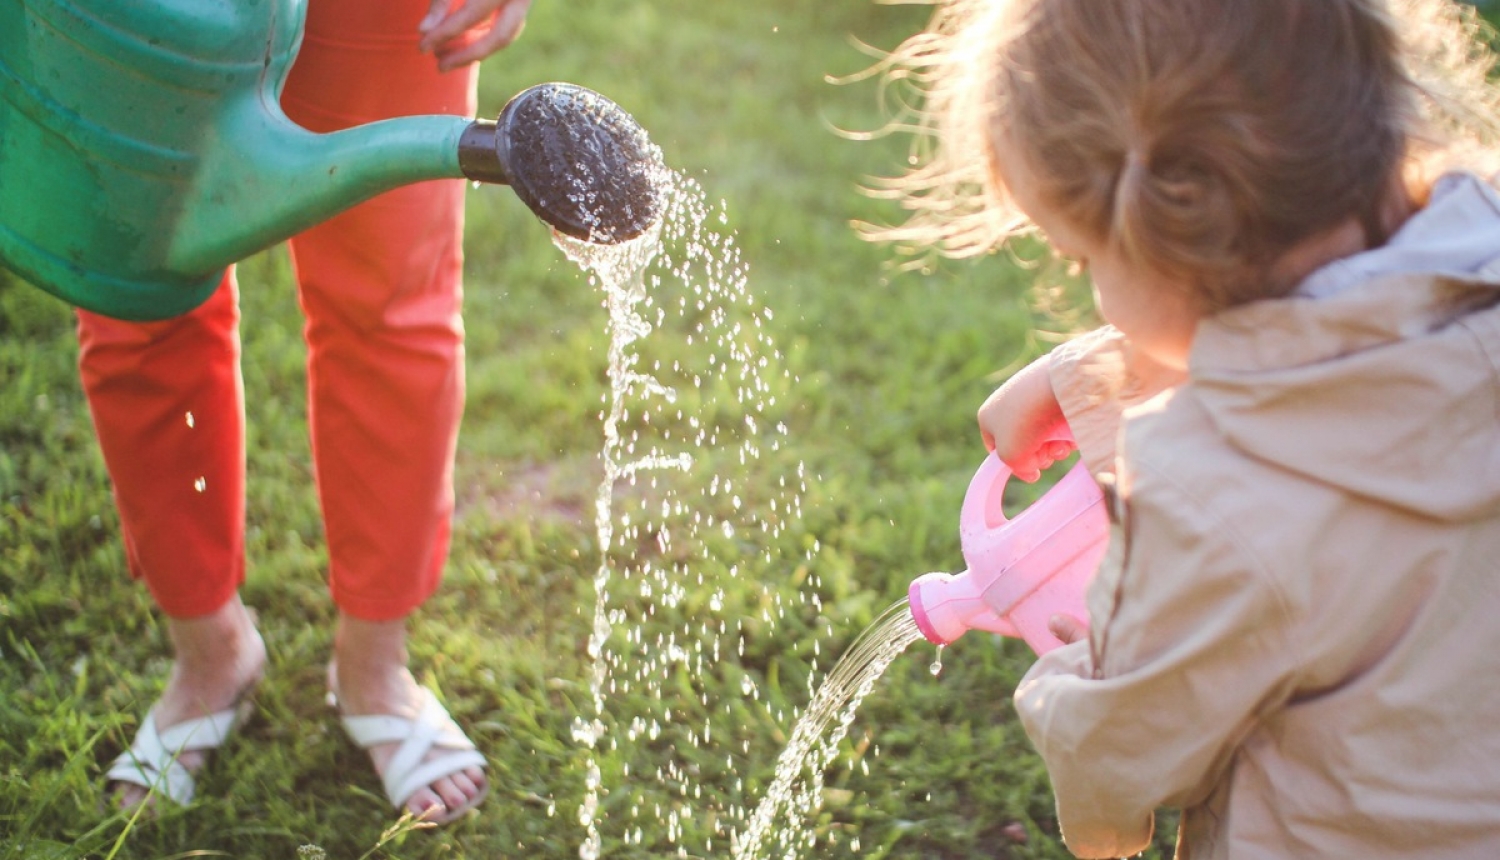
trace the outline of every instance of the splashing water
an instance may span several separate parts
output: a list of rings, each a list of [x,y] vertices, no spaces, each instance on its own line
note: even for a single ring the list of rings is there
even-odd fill
[[[595,528],[599,546],[604,550],[613,544],[614,524],[613,508],[614,486],[620,479],[649,468],[687,468],[690,462],[653,453],[632,462],[622,458],[620,426],[634,384],[654,393],[668,394],[652,380],[630,374],[630,345],[651,332],[651,325],[637,313],[637,306],[644,297],[644,272],[660,249],[660,226],[633,241],[609,248],[555,235],[556,242],[573,261],[591,273],[604,287],[610,323],[608,357],[611,387],[609,408],[604,418],[603,476],[595,497]],[[612,574],[608,553],[603,551],[594,579],[596,602],[587,652],[591,661],[590,692],[593,711],[591,718],[575,717],[572,739],[592,751],[586,764],[585,797],[578,814],[586,833],[578,854],[584,860],[598,860],[603,839],[596,823],[601,792],[601,772],[593,753],[604,731],[605,691],[609,668],[604,652],[612,630],[606,599]]]
[[[790,566],[777,556],[777,540],[800,520],[806,477],[802,463],[767,462],[763,454],[780,450],[787,430],[775,413],[791,399],[780,394],[795,378],[769,376],[783,359],[764,328],[773,312],[758,307],[746,288],[747,271],[732,240],[714,231],[714,219],[699,185],[679,174],[665,176],[664,217],[655,232],[619,246],[590,245],[554,235],[557,245],[600,286],[609,318],[609,390],[603,411],[603,475],[595,500],[595,528],[600,554],[588,655],[591,712],[575,719],[572,737],[586,752],[584,796],[577,815],[584,832],[579,857],[595,860],[604,852],[603,807],[615,778],[631,780],[630,805],[607,816],[627,846],[649,845],[656,856],[710,854],[743,817],[738,751],[716,749],[713,741],[731,739],[746,718],[746,703],[709,700],[708,689],[740,688],[749,700],[761,701],[757,684],[736,660],[746,649],[746,622],[772,628],[789,606],[769,584],[727,586],[733,578],[761,584],[783,579]]]
[[[744,860],[756,857],[767,835],[776,834],[784,857],[796,856],[797,841],[803,839],[800,826],[821,804],[824,772],[835,757],[862,701],[872,692],[876,681],[908,646],[923,638],[910,611],[908,600],[903,599],[888,609],[863,632],[827,676],[807,710],[795,726],[792,737],[778,761],[774,781],[752,816],[747,829],[732,840],[732,857]],[[827,738],[819,742],[822,732],[836,716],[839,720]],[[783,810],[789,819],[773,830],[773,824]],[[797,782],[805,769],[807,777],[802,783]]]

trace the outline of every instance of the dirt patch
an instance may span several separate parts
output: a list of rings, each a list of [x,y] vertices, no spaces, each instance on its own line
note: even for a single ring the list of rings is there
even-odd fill
[[[577,459],[554,462],[523,462],[460,467],[457,515],[462,516],[478,511],[496,520],[525,519],[550,521],[593,522],[595,499],[602,471],[595,459]]]

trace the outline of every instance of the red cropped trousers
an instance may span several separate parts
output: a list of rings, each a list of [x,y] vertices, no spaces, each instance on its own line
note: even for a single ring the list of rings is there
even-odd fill
[[[447,556],[453,507],[453,463],[464,392],[462,299],[463,180],[441,180],[396,189],[348,211],[290,240],[307,345],[308,411],[317,491],[323,516],[332,596],[341,611],[377,622],[406,616],[436,589]],[[80,369],[96,432],[110,474],[131,575],[144,580],[160,608],[173,618],[193,618],[223,607],[243,582],[245,570],[245,407],[240,367],[238,286],[232,269],[206,304],[179,318],[149,323],[126,322],[79,311]],[[477,66],[440,75],[434,57],[418,53],[418,24],[429,8],[428,0],[310,0],[304,43],[284,89],[283,107],[294,121],[318,133],[400,115],[474,113]]]

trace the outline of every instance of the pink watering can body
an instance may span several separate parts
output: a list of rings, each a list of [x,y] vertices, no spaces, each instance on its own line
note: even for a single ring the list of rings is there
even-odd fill
[[[973,477],[961,508],[960,537],[967,570],[959,574],[929,573],[910,583],[909,596],[912,615],[925,638],[937,644],[948,644],[972,628],[1023,639],[1039,655],[1063,644],[1047,630],[1048,619],[1062,613],[1087,621],[1084,594],[1108,543],[1109,522],[1102,492],[1082,463],[1076,465],[1035,503],[1011,520],[1003,511],[1003,493],[1011,471],[992,453]]]

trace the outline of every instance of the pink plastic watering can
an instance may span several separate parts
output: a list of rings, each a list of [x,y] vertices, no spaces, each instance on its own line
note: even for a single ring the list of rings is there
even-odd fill
[[[934,644],[949,644],[969,629],[979,629],[1023,639],[1039,655],[1063,644],[1047,630],[1048,618],[1060,613],[1087,620],[1084,592],[1101,559],[1108,540],[1109,522],[1100,488],[1080,461],[1034,504],[1009,521],[1003,510],[1003,491],[1011,473],[999,458],[991,453],[972,479],[961,508],[960,539],[967,570],[959,574],[929,573],[912,582],[909,589],[910,610],[920,630]]]

